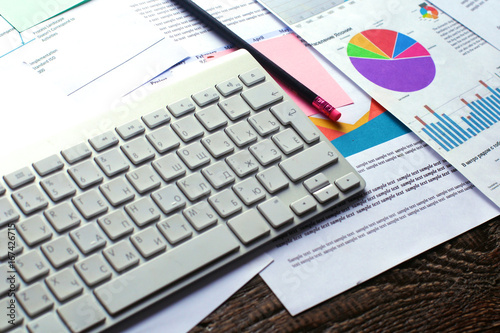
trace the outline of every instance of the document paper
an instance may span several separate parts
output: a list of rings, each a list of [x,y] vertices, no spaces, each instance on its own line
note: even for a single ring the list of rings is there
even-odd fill
[[[436,14],[429,9],[422,15],[421,0],[411,0],[394,3],[381,0],[352,0],[292,25],[296,32],[427,143],[471,181],[496,204],[500,206],[500,87],[500,52],[459,23],[442,12]]]

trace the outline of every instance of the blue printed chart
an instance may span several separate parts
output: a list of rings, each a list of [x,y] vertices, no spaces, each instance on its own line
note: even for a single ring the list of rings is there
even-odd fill
[[[422,126],[422,131],[426,134],[442,148],[446,151],[450,151],[470,140],[482,132],[488,130],[495,124],[500,122],[500,91],[499,84],[497,79],[492,78],[488,83],[482,80],[478,81],[478,86],[470,93],[466,96],[461,96],[441,107],[434,109],[427,105],[423,106],[428,112],[427,116],[415,116],[415,118]]]

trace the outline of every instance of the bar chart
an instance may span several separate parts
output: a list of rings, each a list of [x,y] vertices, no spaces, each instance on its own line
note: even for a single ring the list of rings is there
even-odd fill
[[[422,126],[422,131],[446,151],[450,151],[458,147],[474,137],[483,131],[487,130],[500,121],[500,89],[496,80],[491,79],[491,83],[480,80],[475,88],[465,96],[460,96],[446,105],[435,110],[426,104],[423,108],[428,112],[423,116],[415,116],[415,118]]]

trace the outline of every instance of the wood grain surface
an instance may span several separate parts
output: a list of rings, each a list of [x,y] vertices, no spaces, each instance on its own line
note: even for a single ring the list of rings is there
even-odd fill
[[[323,303],[294,317],[290,315],[259,276],[255,277],[228,300],[200,323],[190,332],[241,332],[500,332],[500,216],[472,230],[434,248]]]

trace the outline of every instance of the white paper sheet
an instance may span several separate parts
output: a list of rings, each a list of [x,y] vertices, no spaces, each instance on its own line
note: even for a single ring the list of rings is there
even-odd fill
[[[179,45],[175,45],[145,18],[130,7],[136,0],[93,0],[34,27],[20,34],[9,26],[4,20],[0,18],[0,61],[7,57],[13,57],[29,66],[48,82],[52,83],[61,91],[96,114],[113,107],[113,102],[117,99],[145,83],[187,57],[187,52]]]
[[[382,0],[353,0],[294,24],[292,28],[337,67],[452,164],[496,204],[500,206],[500,143],[498,135],[500,128],[500,52],[444,13],[432,19],[423,16],[420,11],[422,2],[415,0],[401,1],[395,4]]]
[[[500,210],[488,200],[451,166],[413,134],[409,133],[385,143],[363,151],[347,158],[357,169],[367,182],[366,195],[361,199],[342,206],[335,210],[325,219],[318,218],[315,222],[302,226],[298,230],[275,242],[276,248],[268,252],[275,261],[260,274],[291,314],[295,315],[443,242],[464,232],[499,214]]]
[[[436,5],[439,8],[435,8],[439,14],[440,9],[464,25],[475,33],[500,50],[500,1],[490,0],[464,0],[460,1],[440,0],[432,0],[431,3],[425,5],[422,12],[426,11],[428,6]]]

